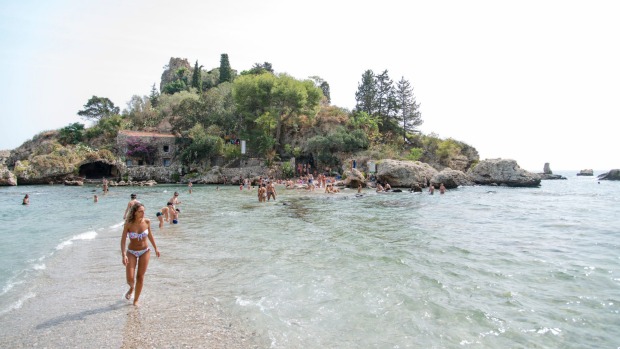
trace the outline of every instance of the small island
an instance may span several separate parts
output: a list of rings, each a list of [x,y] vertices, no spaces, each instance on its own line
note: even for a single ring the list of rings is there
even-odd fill
[[[451,138],[443,139],[433,134],[425,135],[418,130],[423,121],[412,83],[403,77],[394,83],[387,70],[377,73],[371,70],[363,71],[355,96],[357,104],[352,111],[330,104],[330,83],[317,76],[301,80],[284,73],[277,73],[269,62],[257,63],[249,69],[238,71],[232,68],[227,54],[222,54],[218,67],[206,70],[197,60],[193,66],[185,59],[172,57],[164,69],[158,87],[154,83],[149,95],[134,95],[123,111],[106,97],[92,96],[76,114],[93,123],[89,128],[77,121],[60,129],[42,132],[15,149],[0,153],[0,185],[49,184],[81,185],[109,180],[116,185],[153,185],[159,183],[225,184],[268,177],[283,179],[301,176],[325,174],[339,178],[342,186],[374,186],[377,182],[412,189],[443,185],[448,189],[463,185],[540,186],[540,179],[551,179],[550,173],[542,175],[524,171],[511,159],[481,159],[473,146]]]

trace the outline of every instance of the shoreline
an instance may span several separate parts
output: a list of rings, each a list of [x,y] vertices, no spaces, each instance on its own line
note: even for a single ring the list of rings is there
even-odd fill
[[[171,347],[239,349],[269,347],[268,343],[255,332],[244,329],[245,323],[222,310],[217,300],[197,297],[200,293],[197,285],[191,284],[183,285],[184,280],[173,273],[163,260],[151,259],[141,303],[138,308],[122,297],[126,290],[123,267],[118,257],[118,226],[99,233],[97,239],[80,241],[66,246],[46,262],[46,267],[41,274],[25,283],[23,292],[31,292],[33,296],[26,300],[17,308],[0,315],[2,347],[19,348],[45,347],[50,348],[84,347],[121,348]]]

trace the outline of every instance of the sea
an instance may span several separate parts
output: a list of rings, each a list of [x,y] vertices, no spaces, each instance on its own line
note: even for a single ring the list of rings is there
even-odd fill
[[[194,185],[191,195],[186,185],[157,185],[150,187],[113,187],[104,195],[100,185],[69,186],[53,185],[0,187],[0,347],[77,348],[100,347],[125,348],[574,348],[620,348],[620,182],[600,181],[595,177],[576,176],[577,171],[565,171],[566,180],[544,180],[538,188],[514,188],[498,186],[464,186],[439,194],[401,192],[383,193],[345,189],[336,194],[278,187],[277,201],[258,203],[256,189],[240,189],[238,185]],[[152,251],[139,308],[123,298],[127,288],[120,250],[123,214],[132,193],[136,193],[151,220],[152,231],[161,254],[158,259]],[[180,193],[179,224],[158,227],[156,215],[176,190]],[[30,194],[30,205],[21,205],[24,194]]]

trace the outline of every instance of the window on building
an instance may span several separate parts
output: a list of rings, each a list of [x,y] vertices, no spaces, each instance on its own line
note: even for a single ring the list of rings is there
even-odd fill
[[[126,159],[126,165],[127,167],[131,167],[132,165],[132,160],[128,159],[127,161]]]
[[[145,163],[141,160],[138,161],[138,166],[143,166],[144,164]]]
[[[165,167],[169,167],[171,162],[171,160],[166,158],[167,159],[163,159],[163,166]]]
[[[164,145],[163,147],[163,151],[167,153],[168,151],[169,153],[170,149],[169,145]]]

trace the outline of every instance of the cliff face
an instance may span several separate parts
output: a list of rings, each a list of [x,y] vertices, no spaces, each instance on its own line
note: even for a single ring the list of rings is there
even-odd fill
[[[161,78],[160,87],[160,91],[162,91],[165,85],[174,81],[180,77],[177,74],[178,69],[183,68],[187,70],[187,74],[188,80],[191,76],[193,69],[187,59],[177,58],[171,57],[170,61],[167,67],[162,74]]]
[[[6,162],[6,168],[12,172],[18,184],[39,184],[62,183],[66,180],[71,180],[84,175],[83,171],[88,171],[89,164],[105,164],[110,172],[122,166],[114,155],[109,150],[96,150],[84,145],[63,145],[57,142],[57,131],[46,131],[36,136],[12,151]]]

